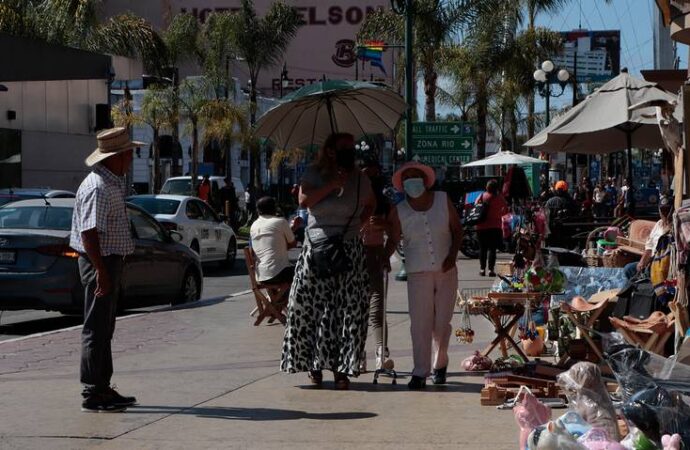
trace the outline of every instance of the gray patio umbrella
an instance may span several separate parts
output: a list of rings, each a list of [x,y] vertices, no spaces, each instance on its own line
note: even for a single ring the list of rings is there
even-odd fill
[[[369,134],[391,134],[396,127],[407,107],[403,98],[391,89],[370,83],[339,80],[327,80],[304,87],[285,97],[281,103],[268,111],[258,120],[255,130],[257,136],[269,139],[279,148],[288,150],[323,143],[332,132],[343,132],[353,134],[356,138]]]
[[[653,100],[676,100],[676,97],[658,88],[656,84],[635,78],[623,71],[620,75],[609,81],[580,103],[524,144],[534,150],[554,153],[561,152],[583,154],[605,154],[627,149],[630,161],[632,147],[655,149],[665,147],[658,125],[654,108],[645,108],[629,111],[630,106]],[[682,112],[679,107],[673,115],[682,122]],[[629,163],[629,176],[632,169]]]

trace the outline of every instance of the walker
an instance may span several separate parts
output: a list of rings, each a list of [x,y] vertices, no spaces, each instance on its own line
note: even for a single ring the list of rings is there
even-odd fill
[[[388,358],[386,350],[388,348],[387,343],[388,334],[387,315],[387,300],[389,276],[389,270],[384,270],[383,311],[383,344],[381,350],[381,368],[376,370],[374,374],[373,384],[378,384],[378,379],[380,375],[391,376],[393,385],[397,384],[397,372],[393,369],[385,369],[385,363]]]

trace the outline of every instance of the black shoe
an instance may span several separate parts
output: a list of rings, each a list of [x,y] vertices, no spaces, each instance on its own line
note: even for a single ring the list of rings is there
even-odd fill
[[[436,385],[442,384],[446,384],[446,379],[447,367],[440,369],[434,369],[432,372],[432,382]]]
[[[82,412],[103,413],[116,413],[126,411],[126,406],[115,404],[110,396],[101,394],[95,394],[86,398],[82,403],[81,410]]]
[[[425,388],[426,384],[426,378],[413,375],[410,382],[408,384],[408,388],[411,390],[420,390]]]
[[[489,277],[496,277],[496,273],[492,270],[490,271],[489,272]]]
[[[138,400],[133,396],[124,396],[120,394],[113,388],[108,388],[108,389],[105,395],[110,397],[110,400],[113,405],[122,406],[126,407],[136,405]]]
[[[483,277],[486,276],[485,270],[480,270],[479,273],[479,275]]]

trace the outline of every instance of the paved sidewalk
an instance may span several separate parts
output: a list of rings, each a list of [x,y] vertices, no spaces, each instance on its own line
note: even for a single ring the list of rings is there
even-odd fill
[[[472,322],[478,338],[474,345],[461,345],[452,340],[449,384],[444,387],[429,386],[425,392],[409,392],[406,387],[408,372],[412,366],[405,285],[391,279],[389,298],[390,349],[402,377],[396,387],[384,378],[377,386],[371,383],[374,374],[365,374],[353,381],[349,392],[334,391],[329,376],[322,390],[311,387],[305,374],[287,375],[278,372],[282,333],[282,325],[253,326],[248,314],[255,304],[250,294],[219,301],[202,302],[190,308],[153,313],[118,320],[114,345],[115,381],[124,393],[137,395],[140,405],[122,414],[86,414],[79,412],[80,388],[78,381],[79,329],[0,344],[0,449],[66,449],[99,448],[111,449],[323,448],[435,448],[511,450],[516,447],[517,430],[512,413],[479,406],[479,391],[483,384],[482,378],[461,372],[459,361],[493,338],[489,324],[478,318]],[[460,260],[461,287],[486,287],[490,280],[478,277],[476,261]],[[373,357],[373,346],[370,341],[367,353]],[[460,325],[458,312],[453,325]]]

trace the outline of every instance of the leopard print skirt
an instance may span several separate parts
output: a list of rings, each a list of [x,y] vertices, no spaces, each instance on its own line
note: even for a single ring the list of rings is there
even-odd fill
[[[288,373],[303,372],[311,370],[331,370],[353,376],[358,376],[360,362],[364,349],[367,333],[369,307],[368,278],[366,267],[364,248],[360,239],[345,241],[345,249],[353,263],[353,270],[335,277],[324,279],[317,279],[310,266],[311,247],[305,246],[298,260],[289,296],[288,315],[282,350],[281,370]]]

